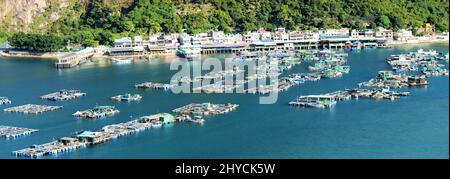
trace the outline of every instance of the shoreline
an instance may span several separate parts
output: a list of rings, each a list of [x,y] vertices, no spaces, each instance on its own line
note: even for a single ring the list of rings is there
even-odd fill
[[[393,46],[410,45],[414,45],[424,43],[428,44],[441,43],[449,43],[449,39],[436,39],[434,40],[422,40],[406,41],[399,41],[391,42],[387,42],[386,45]]]
[[[68,52],[46,53],[41,53],[22,51],[28,53],[26,54],[18,54],[0,53],[0,57],[9,58],[36,58],[43,59],[56,60],[60,57],[68,53]],[[387,42],[386,45],[391,46],[411,45],[415,45],[423,43],[429,44],[438,43],[449,43],[449,39],[436,39],[432,40],[421,40],[407,41],[403,41]],[[95,55],[91,58],[102,60],[111,58],[113,56],[105,55]],[[168,53],[166,54],[155,54],[152,56],[161,56],[165,57],[170,56],[176,56],[176,54],[174,53]],[[125,56],[128,57],[132,57],[130,56]]]

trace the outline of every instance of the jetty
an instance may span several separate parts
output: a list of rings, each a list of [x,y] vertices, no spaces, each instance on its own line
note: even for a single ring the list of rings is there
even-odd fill
[[[0,137],[8,139],[15,139],[15,138],[27,135],[31,135],[30,134],[38,131],[37,129],[33,129],[17,127],[7,126],[0,125]]]
[[[96,107],[82,111],[78,111],[71,115],[75,116],[73,117],[84,118],[89,118],[94,119],[101,118],[105,117],[112,116],[120,112],[120,111],[113,106],[96,106]]]
[[[70,53],[58,58],[58,62],[55,63],[55,67],[58,68],[71,68],[87,62],[87,60],[93,56],[95,52],[94,48],[90,47],[88,47],[84,49],[79,51]]]
[[[78,98],[87,94],[82,92],[78,90],[69,90],[63,89],[57,92],[52,93],[41,96],[39,97],[42,99],[44,99],[52,101],[57,101],[70,100]]]
[[[11,101],[6,97],[0,97],[0,105],[9,104],[11,104]]]
[[[23,105],[9,108],[3,109],[3,111],[8,112],[14,112],[28,114],[39,114],[45,112],[60,109],[64,107],[62,106],[55,106],[43,105],[29,104],[25,104],[27,105]]]

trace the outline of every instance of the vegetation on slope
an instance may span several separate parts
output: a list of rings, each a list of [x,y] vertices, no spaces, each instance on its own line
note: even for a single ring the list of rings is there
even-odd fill
[[[121,1],[117,4],[113,2],[104,0],[90,0],[83,3],[76,3],[69,7],[58,20],[48,24],[47,33],[63,37],[66,43],[77,44],[88,46],[100,44],[111,45],[114,39],[121,36],[146,35],[154,33],[165,32],[169,33],[180,32],[184,29],[189,33],[196,33],[205,32],[211,29],[224,30],[227,34],[234,31],[243,32],[262,27],[269,30],[282,26],[289,30],[298,29],[339,28],[344,27],[356,29],[372,28],[378,26],[395,29],[411,29],[415,32],[426,23],[435,24],[435,31],[448,31],[449,13],[449,0],[416,0],[412,1],[398,0],[367,0],[363,1],[357,0],[133,0]]]

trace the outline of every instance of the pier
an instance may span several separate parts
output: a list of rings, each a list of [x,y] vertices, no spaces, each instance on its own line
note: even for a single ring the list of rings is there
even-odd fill
[[[78,90],[68,90],[64,89],[57,92],[52,93],[45,95],[39,97],[42,99],[44,99],[52,101],[57,101],[70,100],[78,98],[87,94],[85,93],[83,93]]]
[[[53,106],[43,105],[29,104],[25,104],[27,105],[23,105],[9,108],[3,109],[3,111],[8,112],[12,112],[28,114],[39,114],[45,112],[60,109],[64,107],[62,106]]]
[[[58,57],[58,62],[55,64],[56,68],[71,68],[84,63],[88,61],[87,60],[93,56],[95,51],[94,50],[92,47],[89,47],[82,50],[76,52],[72,52],[59,58]]]
[[[8,139],[15,139],[15,138],[23,136],[32,134],[33,133],[38,131],[37,129],[33,129],[17,127],[7,126],[0,125],[0,137],[2,137]]]

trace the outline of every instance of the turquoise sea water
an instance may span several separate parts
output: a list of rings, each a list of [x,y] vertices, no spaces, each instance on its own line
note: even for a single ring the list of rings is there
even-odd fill
[[[0,96],[9,97],[13,103],[0,109],[29,103],[55,105],[64,105],[63,109],[36,115],[15,114],[0,112],[0,125],[6,125],[39,129],[39,132],[13,140],[0,139],[0,158],[13,158],[11,151],[25,148],[33,144],[42,144],[63,136],[70,136],[73,132],[83,130],[96,130],[106,125],[128,121],[140,116],[169,111],[192,102],[237,103],[241,106],[232,113],[207,118],[205,125],[200,125],[185,123],[159,129],[153,129],[103,144],[47,158],[449,158],[449,77],[431,77],[427,88],[401,89],[411,92],[411,96],[394,101],[363,100],[339,102],[334,109],[326,110],[294,108],[286,104],[298,95],[316,94],[357,87],[357,83],[368,80],[380,70],[389,69],[384,59],[391,54],[406,53],[421,48],[428,49],[432,48],[440,52],[448,52],[449,44],[427,44],[384,49],[368,49],[348,54],[348,63],[352,68],[349,74],[337,79],[326,79],[297,86],[279,94],[278,102],[271,105],[260,105],[258,95],[244,94],[173,94],[169,92],[134,89],[134,84],[149,81],[170,83],[171,75],[177,72],[169,70],[170,58],[155,60],[149,63],[141,62],[133,64],[109,64],[109,62],[98,62],[71,69],[60,70],[53,68],[53,61],[40,59],[15,58],[5,59],[0,58]],[[70,117],[75,111],[90,108],[96,105],[114,105],[122,111],[114,117],[96,120],[81,120]],[[65,88],[70,89],[78,89],[88,93],[85,97],[70,101],[56,102],[40,100],[39,96]],[[127,92],[141,94],[144,98],[139,102],[121,103],[112,101],[109,97]],[[289,72],[301,72],[307,67],[303,64],[294,68]],[[227,55],[216,56],[222,58]]]

